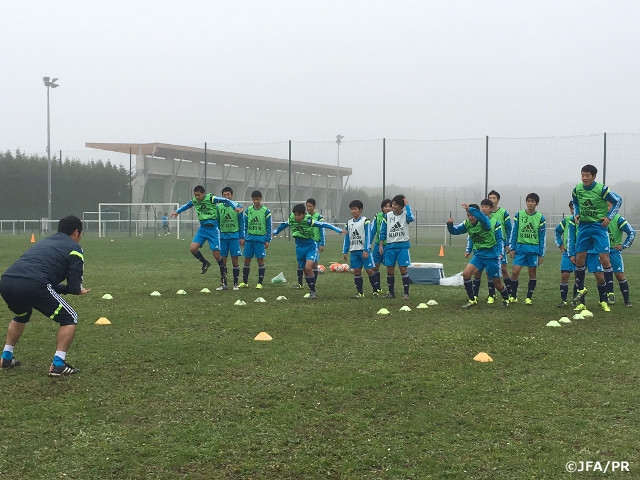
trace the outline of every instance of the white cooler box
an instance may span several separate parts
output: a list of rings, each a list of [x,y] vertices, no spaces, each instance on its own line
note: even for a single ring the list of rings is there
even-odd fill
[[[439,263],[411,263],[407,268],[412,284],[439,284],[442,277],[444,279],[443,264]]]

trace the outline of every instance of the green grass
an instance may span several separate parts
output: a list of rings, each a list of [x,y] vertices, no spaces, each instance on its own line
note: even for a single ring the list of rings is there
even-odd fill
[[[327,273],[319,279],[317,302],[302,299],[303,292],[289,289],[295,278],[293,243],[278,238],[268,250],[267,278],[283,271],[290,283],[249,290],[217,292],[217,267],[201,276],[198,262],[188,253],[188,240],[146,238],[85,239],[85,286],[92,289],[88,296],[68,298],[81,317],[68,361],[83,372],[70,378],[50,379],[46,374],[54,349],[55,324],[36,312],[15,351],[23,366],[1,373],[0,478],[132,479],[136,478],[243,479],[431,479],[533,479],[570,478],[564,467],[567,461],[629,461],[632,478],[639,473],[640,375],[637,367],[640,328],[635,310],[616,304],[608,315],[594,307],[594,317],[553,329],[544,324],[565,314],[554,306],[558,303],[559,255],[551,251],[539,271],[533,307],[519,303],[508,309],[482,304],[468,312],[458,308],[466,301],[463,287],[413,285],[410,301],[379,299],[347,300],[354,290],[351,274]],[[439,245],[411,248],[414,261],[444,262],[446,276],[460,271],[466,262],[459,247],[445,249],[445,258],[439,258]],[[2,236],[0,270],[4,270],[30,245],[26,237]],[[624,257],[633,300],[638,298],[640,257],[631,252]],[[339,240],[333,236],[321,263],[341,260]],[[479,351],[490,353],[493,363],[473,362]],[[272,343],[252,340],[262,330],[274,337]],[[440,304],[423,310],[414,306],[433,298]],[[589,478],[616,477],[620,474],[588,473]],[[99,316],[109,318],[111,326],[94,325]],[[250,282],[254,285],[258,270],[253,263]],[[266,305],[252,302],[259,295],[267,300]],[[375,314],[384,305],[392,315]],[[247,306],[232,306],[237,299],[245,299]],[[289,297],[287,302],[274,301],[279,294]],[[150,297],[152,290],[161,291],[162,297]],[[398,311],[406,303],[413,312]],[[591,275],[586,285],[596,289]],[[5,308],[5,325],[12,318]],[[205,286],[212,294],[198,293]],[[100,299],[107,292],[115,299]]]

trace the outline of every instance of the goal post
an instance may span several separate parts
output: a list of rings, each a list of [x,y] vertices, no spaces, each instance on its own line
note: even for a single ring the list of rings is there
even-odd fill
[[[98,232],[100,228],[99,211],[85,211],[82,216],[83,228],[83,233],[85,234],[89,232]],[[104,221],[111,220],[115,220],[120,222],[121,216],[119,211],[105,211],[102,218]],[[106,229],[106,224],[102,226]]]
[[[142,236],[149,234],[156,236],[176,235],[176,238],[180,239],[180,221],[168,217],[179,208],[179,203],[99,203],[98,214],[98,236],[100,237],[127,232],[134,236]],[[117,212],[117,219],[114,218]],[[167,219],[162,219],[166,215]]]

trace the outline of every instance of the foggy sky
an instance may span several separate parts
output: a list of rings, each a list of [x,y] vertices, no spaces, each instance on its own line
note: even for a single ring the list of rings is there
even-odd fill
[[[51,149],[85,158],[85,142],[157,142],[199,146],[203,143],[247,143],[297,141],[334,141],[337,133],[345,136],[344,142],[373,139],[452,139],[490,136],[527,137],[640,132],[640,28],[640,8],[637,1],[423,1],[207,1],[190,0],[175,2],[116,0],[107,2],[22,0],[2,3],[0,117],[0,148],[42,154],[46,153],[46,92],[42,76],[59,77],[60,87],[51,91]],[[99,158],[102,153],[90,150],[91,157]]]

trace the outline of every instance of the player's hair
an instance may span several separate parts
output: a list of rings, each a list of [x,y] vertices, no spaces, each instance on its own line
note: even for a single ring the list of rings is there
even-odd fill
[[[258,198],[262,199],[262,193],[258,190],[254,190],[251,194],[251,198]]]
[[[499,201],[501,197],[500,195],[497,191],[493,190],[489,192],[487,196],[488,197],[494,194]]]
[[[193,191],[194,191],[194,193],[198,192],[203,193],[205,193],[205,190],[203,186],[201,185],[199,185],[195,187]]]
[[[474,209],[480,210],[479,206],[476,204],[470,204],[468,205],[469,209],[472,208],[476,208]]]
[[[594,176],[596,175],[598,171],[596,167],[594,165],[588,164],[584,166],[583,166],[581,170],[581,172],[585,172],[589,173]]]
[[[535,193],[529,193],[526,197],[525,201],[531,199],[535,201],[537,205],[539,202],[539,196]]]
[[[487,199],[483,199],[481,202],[481,205],[490,206],[488,207],[493,208],[493,202],[491,200]]]
[[[403,206],[405,205],[405,201],[404,200],[405,196],[402,194],[401,194],[394,196],[392,199],[392,203],[397,203],[395,204]]]
[[[387,205],[391,205],[391,203],[392,203],[390,199],[386,198],[387,199],[382,200],[381,205],[381,209],[382,209]]]
[[[306,203],[308,203],[314,206],[315,208],[316,204],[316,200],[313,198],[308,198],[306,201]]]
[[[226,186],[222,189],[222,194],[224,194],[226,192],[232,193],[230,194],[233,195],[233,189],[231,187],[227,186]]]
[[[77,230],[81,233],[83,229],[83,224],[81,220],[75,216],[71,215],[63,218],[59,220],[58,225],[58,231],[66,234],[71,235]]]
[[[349,203],[349,208],[351,208],[355,207],[361,210],[363,209],[363,202],[359,200],[354,200]]]
[[[295,215],[295,213],[302,214],[306,214],[306,208],[304,204],[300,203],[293,206],[292,211]]]

